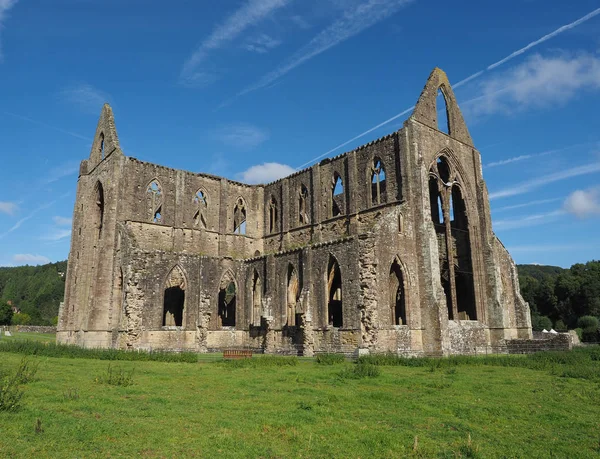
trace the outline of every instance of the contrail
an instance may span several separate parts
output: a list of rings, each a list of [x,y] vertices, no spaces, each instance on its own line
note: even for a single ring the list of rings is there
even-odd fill
[[[579,19],[563,26],[518,50],[510,54],[506,57],[498,61],[452,85],[453,89],[459,87],[477,78],[483,74],[498,67],[538,45],[558,35],[579,25],[600,14],[600,8],[597,8]],[[332,153],[337,150],[387,124],[399,118],[414,109],[414,106],[407,109],[369,129],[347,141],[301,165],[295,169],[301,169]]]
[[[94,140],[79,134],[56,127],[33,119],[25,116],[10,112],[4,111],[2,113],[8,116],[25,121],[65,134],[81,140],[89,141],[90,142]]]

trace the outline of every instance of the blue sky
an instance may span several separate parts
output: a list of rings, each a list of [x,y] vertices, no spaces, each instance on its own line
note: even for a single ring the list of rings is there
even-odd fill
[[[70,219],[74,203],[79,162],[88,156],[102,102],[108,101],[113,107],[123,152],[143,160],[197,172],[207,172],[249,182],[271,180],[314,162],[322,155],[334,156],[400,128],[416,101],[432,68],[439,65],[448,74],[476,145],[482,155],[493,215],[494,229],[518,263],[538,263],[564,266],[600,258],[600,112],[600,1],[506,0],[502,2],[451,2],[439,0],[258,0],[189,1],[121,0],[0,0],[0,153],[2,180],[0,187],[0,265],[34,264],[65,259],[69,251]]]

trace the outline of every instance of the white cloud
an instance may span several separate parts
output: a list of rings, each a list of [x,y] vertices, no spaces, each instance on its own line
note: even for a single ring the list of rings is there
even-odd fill
[[[77,173],[79,170],[79,163],[76,161],[69,161],[58,166],[50,169],[47,174],[43,181],[44,184],[52,183],[70,175]]]
[[[3,27],[3,23],[7,16],[7,12],[17,3],[17,0],[0,0],[0,32]],[[2,62],[3,58],[2,50],[1,45],[1,41],[0,44],[0,62]]]
[[[258,53],[263,54],[274,48],[278,46],[282,43],[280,40],[273,38],[267,34],[263,33],[247,40],[243,47],[249,51]]]
[[[0,212],[5,213],[11,215],[13,215],[17,209],[18,206],[14,203],[12,202],[0,201]]]
[[[600,246],[596,243],[591,244],[549,244],[531,245],[515,246],[507,247],[507,249],[510,253],[527,252],[551,252],[562,251],[585,250],[590,250],[600,248]],[[538,263],[528,263],[531,264],[540,264]]]
[[[341,17],[319,33],[307,44],[294,54],[284,63],[271,72],[265,75],[256,83],[246,88],[236,95],[240,96],[268,86],[295,68],[314,57],[371,27],[399,11],[403,7],[414,0],[369,0],[356,4],[352,1],[352,6],[344,11]]]
[[[268,132],[250,124],[238,124],[228,125],[217,130],[214,137],[226,146],[241,149],[251,149],[256,147],[266,141],[269,137]]]
[[[17,221],[12,227],[3,233],[0,233],[0,239],[4,238],[8,234],[20,228],[22,224],[34,217],[37,213],[55,204],[57,200],[54,200],[36,208],[31,213]]]
[[[519,218],[507,220],[497,220],[493,222],[494,230],[507,230],[544,224],[549,223],[565,213],[563,210],[555,210],[550,212],[540,214],[530,215]]]
[[[580,218],[596,215],[600,215],[600,186],[586,190],[576,190],[568,196],[564,203],[564,209],[568,212]]]
[[[290,175],[294,173],[295,169],[288,165],[272,162],[253,166],[238,175],[238,179],[242,182],[250,184],[262,184],[271,182]]]
[[[496,213],[508,210],[512,210],[526,207],[537,206],[549,203],[560,201],[563,199],[561,198],[551,198],[553,199],[536,200],[524,203],[502,207],[497,209],[493,209],[493,212]]]
[[[72,218],[63,217],[59,216],[54,216],[53,219],[54,223],[59,226],[71,226],[72,224]]]
[[[210,52],[223,47],[235,39],[246,30],[267,18],[277,10],[287,5],[292,0],[247,0],[244,5],[227,17],[224,22],[216,26],[210,35],[206,38],[186,61],[183,66],[180,77],[181,83],[188,85],[196,85],[199,81],[205,85],[210,78],[217,78],[204,71],[199,71],[198,68],[209,56]]]
[[[61,92],[60,95],[64,100],[77,106],[83,112],[96,115],[99,114],[103,105],[111,100],[111,97],[107,94],[88,84],[81,84],[66,89]]]
[[[54,241],[58,241],[67,238],[71,236],[71,229],[53,229],[52,232],[40,238],[41,240]]]
[[[44,256],[35,254],[15,254],[12,259],[16,263],[36,265],[50,263],[51,261],[50,259]]]
[[[489,198],[490,200],[523,194],[550,183],[588,174],[600,172],[600,162],[598,162],[567,169],[559,172],[536,178],[510,186],[495,192],[489,194]]]
[[[600,58],[595,55],[583,53],[576,55],[564,54],[552,57],[544,57],[538,54],[531,57],[521,64],[500,75],[485,81],[480,84],[481,95],[462,104],[467,114],[472,115],[487,115],[499,113],[507,114],[528,109],[554,107],[565,104],[572,99],[589,91],[600,90]]]

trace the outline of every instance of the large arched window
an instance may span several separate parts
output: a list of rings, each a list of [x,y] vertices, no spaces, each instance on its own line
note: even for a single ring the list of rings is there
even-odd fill
[[[310,222],[308,211],[308,199],[309,195],[307,187],[303,184],[301,184],[298,199],[299,207],[299,211],[298,216],[300,224],[309,224]]]
[[[330,255],[327,271],[327,301],[328,307],[327,312],[328,316],[328,324],[334,327],[343,327],[343,314],[342,291],[342,279],[339,265],[335,257]]]
[[[95,188],[95,229],[97,238],[101,238],[104,222],[105,203],[104,194],[102,183],[98,181]]]
[[[331,217],[335,217],[344,213],[345,209],[345,203],[344,188],[342,179],[340,175],[336,172],[333,177],[332,183],[331,196]]]
[[[407,325],[406,308],[406,303],[404,283],[404,277],[400,266],[397,260],[394,261],[390,269],[389,278],[390,317],[392,325]]]
[[[175,266],[168,275],[165,284],[163,303],[163,326],[172,327],[172,326],[183,327],[185,301],[185,294],[186,284],[184,272],[179,266]]]
[[[375,158],[371,167],[370,175],[371,181],[371,204],[376,205],[384,203],[387,201],[386,176],[384,167],[381,161],[377,158]]]
[[[278,215],[277,202],[275,197],[271,196],[269,203],[269,233],[271,234],[277,232],[278,222]]]
[[[261,318],[262,296],[262,282],[258,272],[254,269],[252,284],[252,324],[256,326],[260,325]]]
[[[233,220],[234,234],[246,234],[246,208],[244,200],[240,197],[236,202],[234,207]]]
[[[300,293],[300,287],[297,272],[293,265],[289,263],[288,267],[287,280],[287,290],[286,313],[286,324],[289,326],[296,326],[296,313],[297,305]]]
[[[236,323],[237,290],[236,283],[232,273],[228,271],[223,277],[220,283],[218,299],[218,309],[217,313],[219,325],[222,327],[235,327]]]
[[[207,225],[206,224],[206,212],[208,208],[208,200],[206,192],[202,189],[199,189],[195,194],[193,200],[193,204],[195,209],[193,219],[193,223],[194,227],[199,228],[205,229]]]
[[[440,271],[440,280],[445,296],[449,320],[477,320],[477,313],[472,265],[471,246],[467,211],[460,187],[460,181],[456,173],[451,167],[447,158],[441,155],[431,167],[429,184],[431,215],[438,241],[438,247]]]
[[[163,194],[162,187],[157,179],[153,179],[149,184],[147,188],[147,212],[149,220],[154,223],[163,223],[163,204],[164,198]]]

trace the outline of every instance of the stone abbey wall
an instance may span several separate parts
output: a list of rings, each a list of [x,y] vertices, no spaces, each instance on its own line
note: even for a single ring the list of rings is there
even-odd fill
[[[111,108],[103,107],[90,157],[81,163],[64,303],[60,313],[57,341],[87,346],[205,351],[235,347],[248,347],[274,353],[353,352],[358,349],[414,355],[440,355],[482,352],[505,345],[506,340],[531,338],[530,310],[520,295],[514,263],[492,231],[488,195],[482,175],[480,153],[475,149],[444,72],[434,69],[414,110],[402,129],[373,142],[269,184],[252,186],[218,177],[166,168],[122,155]],[[438,90],[442,92],[448,120],[448,133],[440,132],[437,121]]]

